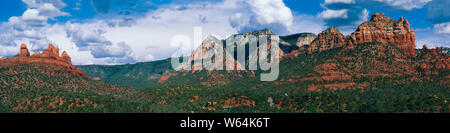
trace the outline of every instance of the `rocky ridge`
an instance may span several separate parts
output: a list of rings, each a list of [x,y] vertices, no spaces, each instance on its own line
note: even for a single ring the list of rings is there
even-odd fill
[[[344,46],[345,44],[346,37],[341,33],[340,33],[338,29],[334,27],[331,27],[321,33],[313,40],[311,44],[308,48],[308,53],[319,52],[325,51],[333,48],[340,47]]]
[[[338,29],[331,27],[319,34],[314,40],[311,44],[308,49],[308,53],[320,52],[334,48],[339,47],[345,46],[354,47],[354,45],[375,41],[380,42],[384,44],[389,43],[395,44],[398,48],[402,50],[404,54],[411,57],[415,57],[415,32],[411,29],[408,21],[402,17],[398,20],[393,20],[390,18],[385,16],[384,13],[374,13],[371,17],[370,21],[365,22],[358,26],[357,30],[349,35],[345,36],[340,33]]]
[[[82,72],[79,68],[72,66],[71,58],[67,53],[65,50],[60,57],[59,52],[59,48],[54,47],[52,44],[49,44],[48,48],[46,49],[41,53],[35,51],[33,55],[30,55],[30,53],[26,45],[27,44],[21,44],[20,49],[19,55],[11,58],[2,58],[1,62],[0,63],[0,68],[2,67],[6,67],[10,65],[17,64],[38,63],[43,63],[52,65],[61,66],[65,69],[60,71],[66,71],[77,76],[88,77],[87,75]]]
[[[383,43],[390,43],[394,44],[403,51],[406,55],[411,56],[415,56],[415,32],[411,29],[408,21],[402,17],[398,20],[392,20],[384,15],[384,13],[378,14],[380,13],[374,13],[369,21],[362,24],[358,26],[357,30],[348,36],[348,44],[351,45],[367,42],[371,42],[375,40],[375,41]]]

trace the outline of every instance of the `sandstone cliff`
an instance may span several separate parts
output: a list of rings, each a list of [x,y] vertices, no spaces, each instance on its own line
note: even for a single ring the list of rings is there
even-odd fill
[[[411,29],[408,21],[402,17],[398,20],[392,20],[384,15],[384,13],[378,14],[380,13],[374,13],[371,18],[371,20],[362,24],[358,26],[357,30],[348,36],[348,44],[351,45],[367,42],[377,41],[383,43],[390,43],[394,44],[403,51],[406,55],[411,56],[415,56],[415,32]]]

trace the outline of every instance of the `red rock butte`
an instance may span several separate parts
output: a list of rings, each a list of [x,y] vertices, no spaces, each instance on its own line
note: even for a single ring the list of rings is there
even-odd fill
[[[338,29],[331,27],[319,34],[317,38],[312,42],[307,53],[324,51],[333,48],[342,46],[346,44],[352,47],[353,45],[375,41],[379,42],[384,44],[389,43],[393,44],[403,51],[404,54],[408,56],[415,56],[415,32],[411,29],[408,21],[402,17],[398,20],[391,20],[391,18],[385,16],[384,13],[374,13],[371,17],[370,21],[365,22],[358,26],[357,30],[349,35],[345,37],[340,33]]]
[[[1,67],[13,64],[17,64],[36,63],[41,63],[60,66],[64,67],[66,71],[75,75],[84,77],[88,77],[87,75],[82,72],[79,68],[72,66],[71,58],[67,53],[65,50],[59,57],[59,48],[55,48],[52,44],[49,44],[48,48],[46,49],[41,53],[35,51],[33,55],[29,55],[31,54],[27,48],[26,44],[21,44],[20,48],[20,52],[17,56],[10,58],[2,58],[0,65],[0,67]]]
[[[30,55],[29,49],[28,51],[26,44],[25,46],[25,44],[21,44],[20,49],[19,57],[29,57]]]
[[[398,20],[392,20],[384,15],[384,13],[378,14],[380,13],[374,13],[371,18],[371,20],[362,24],[358,26],[357,30],[349,36],[349,45],[367,42],[370,42],[374,40],[383,43],[391,43],[396,45],[400,49],[408,56],[415,56],[415,32],[411,29],[408,21],[402,17]]]

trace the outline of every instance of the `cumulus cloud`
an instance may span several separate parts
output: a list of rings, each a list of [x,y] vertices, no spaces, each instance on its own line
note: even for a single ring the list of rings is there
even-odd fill
[[[106,33],[105,28],[108,25],[100,21],[95,23],[86,23],[82,24],[78,23],[72,24],[71,22],[66,23],[66,29],[67,37],[71,38],[72,40],[81,51],[90,51],[92,55],[96,58],[115,57],[123,57],[131,55],[132,53],[129,46],[125,42],[113,43],[104,37],[103,34]]]
[[[49,18],[54,19],[56,17],[65,16],[69,16],[69,14],[65,12],[63,12],[59,9],[54,6],[53,4],[49,3],[45,3],[43,4],[39,7],[36,9],[38,10],[40,15],[45,16]]]
[[[48,21],[48,17],[39,15],[39,10],[35,9],[27,9],[22,16],[14,17],[9,18],[8,22],[3,24],[3,26],[8,27],[3,33],[0,33],[0,39],[1,45],[13,46],[17,46],[22,43],[33,44],[30,48],[35,50],[39,50],[44,48],[48,45],[49,41],[43,33],[42,30],[44,27],[48,26],[47,19]],[[11,56],[10,54],[6,56]]]
[[[262,27],[268,28],[279,34],[286,34],[291,32],[291,27],[293,23],[293,15],[290,9],[284,4],[282,0],[245,0],[247,1],[240,2],[244,7],[250,10],[243,9],[239,12],[230,17],[230,21],[233,27],[237,27],[239,32],[247,32],[257,30],[261,30]]]
[[[348,18],[348,17],[347,13],[348,9],[343,9],[339,10],[326,10],[322,12],[319,14],[318,15],[319,18],[326,19],[340,18],[344,18],[344,19]]]
[[[56,17],[65,16],[69,16],[69,14],[65,12],[61,11],[61,9],[67,6],[62,0],[22,0],[27,6],[28,8],[37,9],[35,10],[39,11],[39,15],[49,17],[47,18],[53,19]]]
[[[325,21],[327,26],[337,27],[341,29],[342,30],[347,30],[355,28],[356,26],[362,22],[367,20],[369,16],[369,12],[367,9],[363,8],[360,7],[355,0],[326,0],[322,6],[326,9],[318,14],[317,13],[317,17]]]
[[[444,23],[434,24],[434,29],[435,33],[442,34],[450,34],[450,22],[448,22]]]
[[[14,47],[10,46],[4,46],[0,45],[1,46],[0,53],[0,57],[12,56],[13,55],[17,54],[17,49],[14,45]]]

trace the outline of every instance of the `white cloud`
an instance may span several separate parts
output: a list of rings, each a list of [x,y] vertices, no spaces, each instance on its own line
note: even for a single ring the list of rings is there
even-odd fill
[[[285,5],[282,0],[250,0],[246,1],[249,5],[250,9],[254,14],[254,16],[256,20],[259,24],[266,25],[274,23],[279,23],[285,27],[288,27],[292,25],[293,17],[291,10],[287,7]]]
[[[59,9],[63,8],[67,6],[62,0],[22,0],[22,2],[23,2],[28,6],[26,7],[33,8],[37,8],[42,6],[43,4],[50,3],[55,6],[55,7]]]
[[[355,0],[325,0],[325,4],[341,3],[352,4],[356,3],[355,2]]]
[[[328,10],[323,11],[319,14],[318,15],[319,18],[325,19],[340,18],[348,18],[347,13],[348,9],[335,10],[327,9]]]
[[[8,55],[8,56],[10,55],[14,55],[18,54],[17,50],[18,48],[10,46],[2,46],[0,45],[1,46],[0,53],[0,57],[4,57]]]
[[[65,16],[69,16],[69,14],[65,12],[60,11],[60,9],[56,8],[53,4],[49,3],[45,3],[43,4],[39,7],[36,9],[39,10],[40,14],[40,15],[48,17],[52,19],[54,19],[56,17]]]
[[[450,22],[445,22],[447,23],[434,24],[434,29],[435,33],[442,34],[450,34]]]
[[[429,2],[433,0],[364,0],[367,1],[372,1],[382,3],[393,8],[402,9],[400,10],[405,10],[409,11],[413,9],[419,9],[421,8]]]
[[[66,29],[67,37],[71,38],[71,39],[81,51],[90,51],[92,55],[96,58],[115,57],[120,57],[130,56],[132,53],[128,45],[124,42],[113,43],[104,37],[103,34],[106,33],[105,29],[108,25],[102,21],[98,21],[93,23],[86,23],[82,24],[78,23],[73,24],[69,22],[66,25]]]
[[[359,17],[360,18],[361,18],[359,23],[358,21],[359,24],[365,22],[363,21],[367,21],[369,18],[370,11],[366,10],[368,9],[363,9],[361,13],[360,12]]]
[[[43,16],[39,15],[39,13],[40,11],[36,9],[27,9],[23,14],[21,17],[22,20],[27,21],[33,21],[46,22],[48,18],[45,16]]]
[[[280,34],[284,34],[291,33],[291,27],[293,23],[293,15],[290,9],[284,4],[282,0],[246,0],[244,1],[234,1],[237,3],[241,4],[242,8],[239,11],[229,18],[232,26],[238,28],[238,32],[247,32],[256,30],[260,30],[264,28],[268,28],[276,33]]]
[[[51,19],[62,16],[69,16],[69,14],[65,12],[62,12],[61,9],[67,6],[62,0],[21,0],[28,6],[26,7],[31,8],[39,11],[39,15],[41,16],[45,16]]]
[[[353,30],[360,24],[363,22],[368,20],[369,16],[369,11],[366,9],[361,8],[355,4],[349,4],[345,6],[341,6],[340,3],[332,2],[334,3],[328,3],[324,5],[325,10],[317,14],[317,17],[321,19],[325,22],[327,26],[337,27],[338,28],[342,31],[346,31]]]

